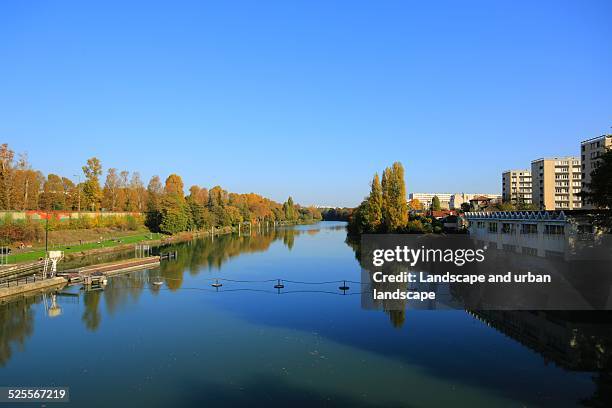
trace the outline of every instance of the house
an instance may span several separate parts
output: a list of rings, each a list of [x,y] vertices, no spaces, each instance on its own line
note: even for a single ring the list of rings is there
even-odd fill
[[[453,210],[443,210],[435,211],[437,210],[432,210],[428,212],[428,216],[429,215],[433,218],[440,220],[449,216],[456,216],[457,212]]]
[[[489,197],[483,196],[477,196],[469,200],[470,205],[470,209],[473,211],[485,211],[492,206],[492,205],[497,203],[497,200],[494,199]]]

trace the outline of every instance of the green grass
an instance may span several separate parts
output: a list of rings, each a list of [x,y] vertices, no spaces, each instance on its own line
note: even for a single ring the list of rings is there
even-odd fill
[[[87,243],[80,245],[52,246],[54,247],[49,250],[61,250],[66,254],[103,248],[108,248],[128,244],[135,244],[143,241],[160,239],[163,235],[159,233],[140,233],[142,234],[125,236],[118,238],[121,242],[112,239],[100,241],[100,244],[96,243]],[[44,257],[45,253],[44,249],[37,249],[31,251],[13,254],[8,256],[8,263],[12,264],[24,262],[35,261],[40,258]]]

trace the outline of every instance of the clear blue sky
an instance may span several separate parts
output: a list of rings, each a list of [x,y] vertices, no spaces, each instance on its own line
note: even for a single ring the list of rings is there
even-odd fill
[[[397,159],[405,164],[407,191],[499,192],[501,170],[529,166],[531,160],[543,156],[579,154],[579,142],[608,130],[612,123],[612,1],[459,1],[437,2],[381,1],[304,1],[188,2],[175,0],[164,2],[4,1],[0,3],[0,139],[19,152],[26,151],[35,169],[72,176],[91,155],[101,158],[104,167],[141,171],[143,178],[177,172],[187,184],[220,185],[233,192],[258,192],[281,201],[290,194],[300,203],[356,205],[367,192],[370,176]]]

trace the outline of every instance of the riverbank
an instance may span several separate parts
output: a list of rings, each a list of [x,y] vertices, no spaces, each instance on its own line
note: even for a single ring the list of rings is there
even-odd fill
[[[64,260],[67,261],[86,256],[127,250],[131,249],[137,244],[156,246],[187,241],[200,237],[207,237],[213,233],[209,230],[197,231],[183,232],[172,235],[166,235],[159,233],[141,232],[138,234],[121,236],[96,242],[91,242],[74,245],[55,245],[48,248],[52,250],[64,251]],[[4,265],[0,266],[0,272],[15,265],[30,263],[35,262],[45,257],[45,251],[43,247],[29,251],[8,255],[8,265]],[[238,229],[234,227],[222,227],[214,230],[214,235],[223,235],[238,232]]]

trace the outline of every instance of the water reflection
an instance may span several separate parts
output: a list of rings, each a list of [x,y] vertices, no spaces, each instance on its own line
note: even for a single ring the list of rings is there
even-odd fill
[[[612,310],[584,310],[568,311],[546,310],[485,310],[479,309],[466,311],[474,318],[541,356],[545,364],[553,364],[562,370],[580,373],[593,373],[592,379],[595,389],[591,397],[578,399],[577,403],[587,406],[605,407],[612,406]],[[569,262],[559,259],[542,259],[513,253],[508,254],[500,250],[495,253],[495,261],[504,265],[510,270],[515,270],[520,266],[535,271],[541,270],[562,275],[570,287],[574,289],[585,299],[589,300],[588,305],[599,308],[606,307],[609,301],[610,285],[609,264],[581,260]],[[418,313],[413,302],[409,305],[406,300],[372,300],[371,288],[381,291],[408,290],[409,283],[377,283],[372,281],[373,270],[369,263],[365,263],[360,242],[348,237],[346,242],[354,251],[355,257],[362,269],[362,280],[370,283],[362,299],[362,308],[380,310],[387,314],[393,327],[401,328],[405,322],[407,313]],[[466,305],[466,297],[473,294],[473,289],[456,284],[450,286],[450,296],[461,304]],[[395,274],[412,268],[397,264],[385,265],[387,274]],[[439,292],[440,284],[426,284],[418,288]],[[429,265],[428,273],[437,273],[435,266]],[[526,289],[519,289],[521,299],[525,296]],[[489,270],[500,270],[499,265]],[[489,293],[494,297],[500,293]]]
[[[217,236],[213,239],[207,238],[155,248],[156,253],[167,250],[175,250],[179,253],[177,259],[162,263],[160,269],[139,271],[125,275],[114,277],[103,290],[82,290],[83,310],[81,320],[86,330],[94,332],[100,328],[103,315],[101,310],[102,298],[107,313],[112,316],[131,302],[137,302],[143,291],[147,289],[154,294],[158,294],[163,287],[151,283],[157,276],[161,276],[167,288],[174,292],[181,288],[185,271],[194,277],[204,269],[220,269],[224,263],[241,254],[266,251],[274,241],[279,240],[290,249],[295,245],[295,237],[306,232],[310,236],[316,235],[321,229],[312,227],[303,229],[285,228],[239,236],[233,235],[225,235]],[[44,302],[43,295],[15,299],[0,306],[0,366],[4,365],[10,360],[14,347],[23,348],[27,340],[34,332],[34,313],[33,306]],[[85,257],[64,265],[64,269],[88,265],[93,262],[118,260],[133,257],[133,250]],[[77,289],[73,287],[72,294]]]
[[[607,407],[612,406],[612,311],[480,311],[468,312],[486,324],[541,355],[546,364],[552,363],[566,370],[581,372],[595,372],[593,379],[596,389],[592,397],[580,400],[584,406]]]
[[[12,355],[13,348],[23,349],[26,341],[32,334],[34,329],[34,314],[31,305],[41,301],[42,297],[31,297],[29,298],[22,298],[5,305],[0,305],[0,366],[4,366],[10,359]]]
[[[102,317],[99,308],[102,292],[100,291],[87,291],[83,294],[84,312],[82,318],[82,320],[87,330],[94,331],[98,329],[100,325]]]
[[[74,370],[63,374],[75,389],[91,389],[88,383],[77,384],[86,367],[98,380],[122,366],[121,380],[163,399],[156,389],[183,394],[186,405],[235,405],[266,398],[270,405],[307,403],[311,404],[373,406],[372,399],[363,399],[356,383],[369,389],[381,406],[423,404],[443,396],[451,400],[468,394],[473,404],[504,400],[509,406],[583,403],[592,406],[610,406],[611,319],[609,314],[538,312],[447,312],[427,312],[390,308],[382,303],[374,306],[385,313],[363,310],[358,297],[307,293],[278,296],[249,293],[202,296],[189,291],[200,282],[210,291],[207,279],[218,274],[239,279],[263,272],[271,276],[301,278],[309,281],[356,277],[360,268],[345,245],[343,227],[311,228],[283,229],[252,236],[221,236],[168,246],[160,250],[178,250],[178,259],[164,262],[160,268],[113,277],[103,291],[82,291],[71,287],[83,299],[78,308],[72,308],[59,298],[65,314],[51,322],[39,314],[41,298],[31,298],[0,306],[0,364],[5,365],[13,358],[5,378],[34,378],[26,371],[37,364],[35,353],[47,337],[63,333],[77,351],[78,358],[65,363]],[[29,341],[33,347],[25,353],[15,353]],[[559,393],[542,402],[541,393],[554,393]],[[404,392],[412,383],[420,386]],[[580,373],[593,373],[593,380]],[[351,284],[351,292],[357,291],[357,285]],[[255,256],[237,258],[241,253]],[[148,379],[155,375],[159,382]]]
[[[88,330],[94,331],[99,328],[102,317],[99,308],[102,297],[109,315],[113,315],[130,302],[136,302],[145,288],[157,295],[163,288],[159,285],[151,283],[161,278],[165,284],[165,288],[174,292],[179,290],[183,285],[184,275],[187,270],[191,276],[195,276],[207,269],[221,269],[222,265],[234,257],[243,254],[266,251],[273,242],[279,240],[290,249],[294,246],[295,237],[303,233],[307,233],[312,236],[318,233],[319,229],[314,228],[301,230],[297,229],[284,228],[270,231],[268,233],[238,236],[234,235],[226,235],[218,236],[213,239],[196,239],[192,241],[157,248],[157,252],[162,251],[177,251],[177,258],[162,263],[159,269],[150,271],[146,270],[115,277],[109,281],[108,285],[102,290],[85,291],[83,295],[84,311],[82,320]]]

